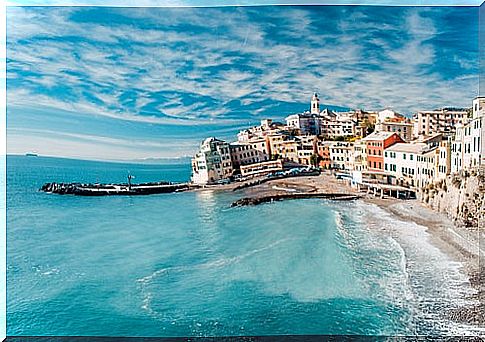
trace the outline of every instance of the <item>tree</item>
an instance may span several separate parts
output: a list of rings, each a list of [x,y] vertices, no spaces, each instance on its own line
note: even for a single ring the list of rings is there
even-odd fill
[[[279,154],[274,154],[271,156],[271,160],[278,160],[279,158]]]
[[[362,124],[366,129],[366,135],[368,135],[374,132],[375,128],[375,125],[370,122],[369,121],[368,119],[364,119],[362,122]]]
[[[310,157],[310,163],[311,165],[316,167],[322,159],[321,160],[321,156],[315,153],[311,156]]]

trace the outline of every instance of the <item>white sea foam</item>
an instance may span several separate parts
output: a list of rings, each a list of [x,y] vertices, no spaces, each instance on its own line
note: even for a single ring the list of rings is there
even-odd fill
[[[317,278],[321,276],[307,273],[327,264],[321,262],[313,265],[298,263],[298,252],[313,253],[307,247],[308,237],[285,237],[238,255],[222,257],[195,265],[182,265],[162,268],[138,280],[142,296],[142,309],[158,320],[171,322],[193,311],[190,303],[176,301],[166,305],[160,302],[168,287],[173,290],[181,279],[185,290],[199,292],[198,277],[202,276],[201,281],[217,281],[222,278],[224,283],[243,281],[254,282],[270,295],[288,295],[299,302],[308,302],[331,298],[370,298],[390,304],[409,313],[401,316],[409,334],[468,334],[480,331],[447,320],[442,312],[464,305],[474,304],[468,297],[474,293],[462,269],[462,264],[451,259],[431,243],[425,227],[400,220],[381,208],[360,202],[332,204],[325,201],[325,206],[334,209],[340,251],[350,254],[341,261],[354,263],[349,269],[358,270],[351,280],[342,283],[350,286],[337,286],[334,279],[325,279],[326,286]],[[311,263],[314,256],[333,257],[331,250],[327,255],[317,253],[301,257]],[[210,292],[205,287],[200,305],[205,306],[205,296],[211,296]],[[318,244],[321,238],[316,234],[312,248],[324,248]],[[359,272],[359,268],[367,264],[369,269]],[[302,245],[294,240],[306,240]],[[264,264],[271,258],[273,264]],[[294,246],[300,250],[293,251]]]
[[[394,299],[401,297],[411,304],[414,317],[415,332],[422,333],[450,334],[448,335],[483,333],[485,330],[449,321],[443,314],[448,310],[470,305],[477,304],[475,300],[469,299],[477,292],[471,286],[460,262],[454,261],[430,242],[429,233],[426,232],[427,228],[411,222],[405,222],[377,206],[360,202],[352,203],[352,208],[338,207],[335,211],[349,213],[352,218],[357,220],[361,228],[367,227],[369,234],[378,233],[392,245],[391,249],[398,251],[400,255],[399,263],[401,271],[392,277],[382,277],[382,286],[387,291],[389,298],[393,298],[393,294],[397,289],[401,292]],[[338,218],[340,229],[344,231],[349,227],[342,226],[342,219]],[[346,239],[349,239],[349,233],[345,232]]]

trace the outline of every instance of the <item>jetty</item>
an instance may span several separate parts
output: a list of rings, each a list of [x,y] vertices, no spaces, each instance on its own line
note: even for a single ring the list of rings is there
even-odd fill
[[[348,201],[358,199],[362,197],[358,195],[354,195],[346,193],[323,193],[319,192],[317,193],[311,192],[313,193],[298,193],[276,194],[266,196],[248,197],[240,199],[232,203],[231,207],[247,206],[252,205],[257,205],[270,202],[295,199],[319,198],[333,200],[337,200]]]
[[[40,189],[40,191],[57,194],[64,195],[93,196],[129,195],[145,195],[177,192],[190,190],[197,187],[193,184],[185,183],[158,182],[134,184],[129,183],[127,184],[97,184],[69,183],[58,183],[54,182],[44,184]]]

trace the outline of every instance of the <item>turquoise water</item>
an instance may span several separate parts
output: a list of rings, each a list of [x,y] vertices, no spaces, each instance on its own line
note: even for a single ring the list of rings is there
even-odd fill
[[[37,191],[47,181],[123,182],[128,171],[135,175],[137,182],[164,180],[187,181],[190,175],[190,165],[136,165],[81,161],[64,159],[9,156],[7,160],[7,334],[12,335],[76,335],[195,336],[295,334],[362,334],[366,335],[439,334],[455,333],[460,330],[440,315],[471,291],[458,263],[453,263],[442,253],[428,243],[425,228],[396,221],[380,209],[360,202],[349,203],[312,200],[289,201],[250,207],[230,208],[230,203],[242,195],[237,193],[191,192],[134,197],[79,197],[48,194]]]

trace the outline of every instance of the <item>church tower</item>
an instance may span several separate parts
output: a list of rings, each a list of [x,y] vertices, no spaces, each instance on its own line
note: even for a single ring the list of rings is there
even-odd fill
[[[319,114],[320,112],[320,107],[318,95],[319,94],[315,93],[314,94],[311,100],[311,114]]]

